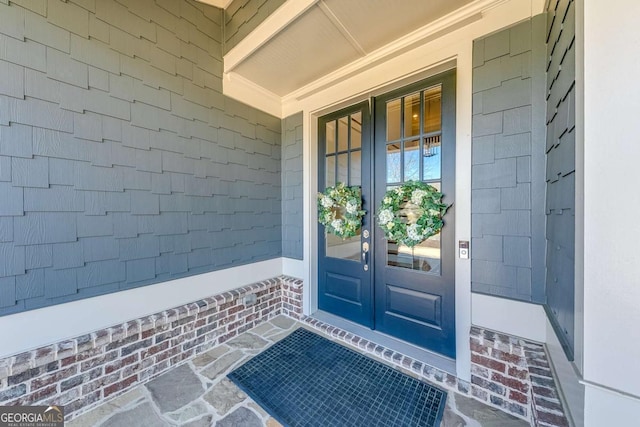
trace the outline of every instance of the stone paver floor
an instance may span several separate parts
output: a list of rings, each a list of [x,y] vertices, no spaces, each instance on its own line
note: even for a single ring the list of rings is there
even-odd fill
[[[276,427],[281,425],[234,384],[226,378],[226,374],[260,351],[283,338],[300,326],[308,327],[285,316],[279,316],[172,369],[148,383],[141,385],[118,397],[102,404],[66,424],[69,427],[136,427],[177,426],[200,427]],[[447,427],[480,426],[503,427],[524,427],[530,424],[462,395],[448,391],[447,405],[442,425]]]

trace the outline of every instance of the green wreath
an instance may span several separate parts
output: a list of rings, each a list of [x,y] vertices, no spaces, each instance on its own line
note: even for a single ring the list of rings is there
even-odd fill
[[[379,208],[377,216],[377,222],[384,232],[387,239],[409,247],[413,247],[441,231],[444,224],[442,218],[450,206],[443,204],[442,199],[443,195],[432,186],[421,182],[409,181],[403,185],[394,189],[387,191]]]
[[[348,187],[343,183],[339,183],[335,186],[326,188],[324,192],[318,193],[318,220],[320,224],[324,225],[326,233],[333,234],[344,239],[355,236],[362,225],[362,217],[366,214],[362,207],[362,199],[359,187]]]

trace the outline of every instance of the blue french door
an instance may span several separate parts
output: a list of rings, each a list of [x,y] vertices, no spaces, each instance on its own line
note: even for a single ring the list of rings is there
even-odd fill
[[[324,227],[319,225],[318,234],[319,274],[318,281],[319,295],[318,304],[320,309],[368,327],[373,327],[373,301],[372,270],[370,266],[370,252],[366,249],[371,243],[372,215],[374,208],[371,197],[371,137],[369,104],[365,102],[331,114],[319,119],[319,182],[318,186],[321,191],[340,182],[360,188],[363,201],[363,208],[366,212],[362,227],[356,236],[345,240],[332,235],[325,235]]]
[[[455,206],[451,206],[443,218],[445,224],[441,232],[412,248],[387,240],[379,227],[375,227],[375,328],[379,331],[455,359],[455,257],[454,228]],[[374,200],[381,200],[386,192],[408,181],[420,181],[432,185],[444,194],[443,203],[453,204],[455,192],[455,71],[451,71],[375,98],[375,189]]]
[[[319,309],[336,315],[451,358],[455,358],[455,326],[454,227],[455,207],[450,208],[444,218],[445,225],[440,233],[412,248],[388,240],[375,222],[375,210],[387,191],[410,181],[421,181],[434,186],[443,193],[445,203],[453,204],[455,189],[455,72],[451,71],[372,99],[374,111],[370,113],[368,101],[319,118],[319,191],[340,182],[360,187],[366,214],[360,234],[348,240],[325,234],[323,225],[318,228],[318,261]]]

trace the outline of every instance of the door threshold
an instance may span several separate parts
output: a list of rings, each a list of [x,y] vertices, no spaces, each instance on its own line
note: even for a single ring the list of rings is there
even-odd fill
[[[397,352],[403,354],[423,363],[453,375],[456,376],[456,362],[455,360],[385,334],[368,328],[335,315],[323,311],[317,310],[311,317],[344,330],[348,332]]]

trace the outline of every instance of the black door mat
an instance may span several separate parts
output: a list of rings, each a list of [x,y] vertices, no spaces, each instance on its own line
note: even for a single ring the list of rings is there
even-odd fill
[[[326,427],[331,426],[439,426],[446,403],[446,392],[416,379],[303,328],[299,328],[290,335],[254,357],[227,376],[285,427],[310,426]]]

